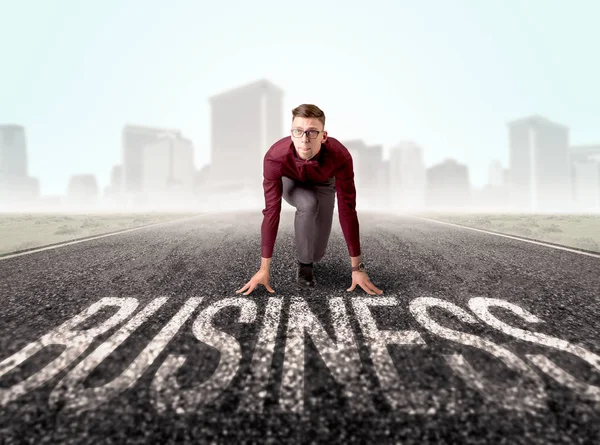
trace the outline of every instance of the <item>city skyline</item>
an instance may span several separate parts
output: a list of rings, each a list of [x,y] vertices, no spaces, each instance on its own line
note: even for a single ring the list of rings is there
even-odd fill
[[[471,190],[480,190],[490,185],[496,185],[490,179],[490,169],[492,165],[496,165],[506,170],[510,167],[510,162],[504,163],[498,159],[490,159],[488,163],[483,184],[479,185],[475,184],[472,178],[472,169],[469,164],[450,156],[443,156],[432,164],[425,163],[424,167],[428,169],[437,167],[449,161],[464,164],[467,168],[466,172],[469,186]],[[66,184],[63,192],[58,192],[53,194],[43,193],[43,187],[38,177],[30,175],[37,181],[41,197],[64,197],[69,187],[69,182],[73,177],[82,175],[91,176],[96,179],[100,198],[104,195],[106,190],[111,186],[111,172],[108,173],[109,179],[107,183],[100,182],[97,178],[105,176],[105,172],[71,171],[65,179]],[[353,139],[345,138],[335,137],[343,142],[355,143],[380,150],[382,161],[390,162],[390,152],[394,147],[406,145],[415,145],[421,147],[425,159],[428,148],[414,140],[402,140],[388,146],[371,143],[360,136]],[[129,128],[152,129],[166,134],[171,132],[181,138],[182,132],[179,128],[168,128],[164,126],[149,126],[139,123],[127,123],[121,128],[120,137],[120,161],[114,160],[111,169],[122,165],[126,151],[122,139],[123,130]],[[270,85],[269,79],[259,79],[254,81],[245,83],[214,94],[211,99],[240,90],[257,83],[264,82]],[[564,127],[568,134],[568,125],[558,123],[538,114],[518,118],[514,118],[507,122],[508,127],[515,121],[534,119],[540,119],[554,125]],[[24,169],[29,171],[31,160],[31,149],[26,142],[26,154],[27,162]],[[9,127],[13,126],[23,128],[26,134],[27,130],[24,126],[13,123],[4,123],[0,122],[0,126]],[[197,172],[214,163],[209,162],[199,167],[195,161],[194,166]],[[580,144],[573,147],[595,147],[599,144]],[[274,139],[273,144],[279,138],[288,136],[283,128],[281,136]],[[188,138],[184,139],[191,144],[192,148],[195,148],[194,141]],[[264,153],[272,144],[270,143],[261,149]],[[507,136],[507,145],[505,149],[508,154],[509,149]],[[572,144],[568,143],[566,148],[570,148]],[[215,147],[209,149],[214,151]]]
[[[468,165],[473,188],[485,185],[490,161],[497,160],[507,167],[507,122],[516,117],[538,114],[568,125],[571,145],[598,144],[597,117],[600,113],[600,63],[591,57],[599,32],[593,22],[600,5],[592,2],[505,2],[498,4],[471,2],[373,2],[366,6],[350,2],[341,9],[325,4],[303,3],[305,10],[316,11],[311,20],[306,20],[301,32],[289,32],[297,21],[294,6],[268,2],[213,5],[209,15],[193,2],[178,2],[179,8],[161,8],[153,2],[112,2],[80,4],[66,1],[56,5],[36,4],[36,16],[31,16],[27,2],[3,6],[3,15],[12,19],[0,31],[4,68],[0,85],[0,122],[21,124],[27,129],[30,175],[39,179],[42,195],[63,195],[70,173],[94,173],[102,190],[109,183],[111,166],[121,157],[120,132],[126,123],[180,129],[195,145],[196,169],[210,163],[209,96],[263,77],[285,89],[283,123],[291,121],[291,109],[301,103],[315,103],[325,110],[329,134],[341,140],[362,138],[369,144],[383,145],[385,159],[392,145],[411,140],[423,147],[427,167],[451,158]],[[294,60],[294,54],[315,54],[313,60],[304,67]]]
[[[101,191],[94,174],[71,174],[66,197],[56,196],[35,203],[39,194],[39,180],[28,175],[28,161],[25,128],[13,125],[0,125],[0,202],[3,208],[10,202],[25,209],[30,203],[39,209],[53,204],[65,210],[113,210],[130,208],[154,210],[169,208],[236,208],[240,206],[262,206],[261,187],[262,159],[267,149],[267,140],[279,140],[284,126],[281,119],[283,90],[264,78],[211,96],[211,151],[214,162],[198,170],[194,165],[193,142],[178,129],[125,124],[122,133],[122,163],[112,165],[110,184]],[[538,115],[516,118],[509,122],[509,165],[505,169],[497,159],[489,163],[487,185],[479,190],[471,184],[469,166],[449,157],[431,166],[425,166],[423,147],[413,141],[405,141],[390,147],[390,159],[383,158],[383,144],[370,144],[361,138],[340,140],[353,156],[358,208],[398,210],[438,209],[442,208],[515,211],[596,212],[600,210],[600,145],[570,145],[567,126]]]

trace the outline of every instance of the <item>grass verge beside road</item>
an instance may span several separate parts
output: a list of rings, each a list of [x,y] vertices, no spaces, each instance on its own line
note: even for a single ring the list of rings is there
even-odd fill
[[[110,214],[106,213],[100,214],[42,214],[34,213],[28,214],[0,213],[0,255],[49,245],[102,234],[138,227],[154,223],[163,222],[194,216],[199,213],[160,213],[134,213],[130,214],[118,213]]]
[[[489,214],[479,213],[475,214],[442,212],[421,212],[414,215],[476,228],[532,239],[595,252],[600,252],[600,215],[590,214]]]
[[[199,213],[158,213],[72,214],[26,214],[0,213],[0,256],[15,252],[127,229],[194,216]],[[561,245],[600,253],[600,215],[564,214],[551,215],[545,214],[501,214],[433,212],[421,212],[414,215],[457,224]]]

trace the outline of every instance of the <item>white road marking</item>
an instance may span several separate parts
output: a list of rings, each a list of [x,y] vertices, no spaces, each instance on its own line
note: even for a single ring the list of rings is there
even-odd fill
[[[195,336],[198,340],[218,350],[220,354],[219,362],[215,371],[209,379],[194,387],[182,389],[176,379],[178,369],[185,363],[186,356],[172,354],[168,356],[158,370],[151,384],[151,402],[160,413],[170,407],[179,414],[195,412],[203,406],[213,401],[225,390],[237,373],[242,355],[241,346],[236,338],[215,328],[212,323],[212,319],[217,312],[227,307],[236,306],[240,308],[239,323],[251,323],[255,321],[257,309],[254,301],[247,298],[236,297],[222,299],[212,304],[201,312],[195,321],[192,329]]]
[[[55,376],[77,359],[92,343],[96,337],[116,326],[131,315],[138,305],[138,300],[134,298],[107,298],[100,300],[63,324],[4,360],[0,364],[0,378],[4,375],[46,347],[52,345],[62,345],[66,347],[61,354],[43,368],[25,380],[7,388],[0,388],[0,406],[4,405],[26,393],[40,386]],[[119,306],[118,312],[98,326],[85,330],[76,327],[105,307]]]
[[[267,392],[267,387],[271,373],[271,369],[273,357],[277,340],[277,336],[283,302],[283,298],[273,297],[269,298],[263,321],[263,326],[260,332],[253,354],[249,372],[244,385],[245,389],[241,395],[241,399],[238,406],[238,411],[263,412],[264,402]]]
[[[397,306],[398,302],[395,298],[387,297],[374,298],[366,297],[353,297],[352,304],[365,339],[369,346],[371,358],[384,396],[393,410],[406,412],[410,414],[420,414],[435,413],[441,405],[448,405],[451,399],[447,391],[437,391],[433,392],[428,390],[407,388],[407,384],[401,381],[388,349],[389,344],[403,345],[407,347],[416,346],[426,346],[425,342],[419,333],[413,330],[398,331],[380,330],[377,326],[369,307],[386,306]]]
[[[357,412],[373,411],[372,398],[368,391],[369,385],[365,378],[365,373],[361,373],[362,364],[343,300],[340,296],[329,299],[330,315],[336,340],[331,339],[317,318],[310,310],[306,301],[298,297],[293,297],[289,312],[288,329],[285,348],[283,372],[280,392],[279,405],[282,411],[287,412],[302,413],[304,409],[305,379],[305,335],[309,336],[335,381],[342,386],[342,391],[347,400],[350,411]]]
[[[70,245],[89,241],[106,237],[113,236],[135,231],[166,224],[184,221],[190,219],[206,216],[207,215],[222,212],[211,211],[202,214],[189,217],[166,221],[144,225],[142,226],[94,236],[88,237],[81,239],[38,248],[22,252],[0,256],[0,261],[25,255],[58,248]]]
[[[410,214],[398,214],[402,216],[407,216],[420,219],[461,228],[480,232],[488,234],[493,235],[504,237],[516,240],[530,243],[565,251],[571,252],[596,258],[600,258],[600,254],[591,253],[578,250],[566,247],[545,243],[541,241],[537,241],[526,239],[520,237],[488,231],[484,229],[481,229],[462,225],[418,216]]]
[[[433,307],[443,308],[464,323],[478,324],[478,320],[463,309],[454,304],[438,298],[430,297],[420,297],[411,301],[409,307],[416,320],[428,330],[441,337],[464,345],[477,348],[501,360],[506,366],[519,374],[516,385],[509,387],[492,382],[484,378],[481,373],[476,371],[461,354],[444,355],[445,359],[453,370],[471,387],[481,393],[486,400],[510,410],[525,411],[535,413],[537,409],[546,409],[546,394],[543,381],[535,371],[511,351],[479,336],[443,327],[432,319],[428,313],[428,308]]]
[[[130,320],[118,331],[85,358],[60,381],[50,395],[49,404],[53,406],[62,399],[66,403],[63,409],[80,411],[94,409],[110,400],[135,384],[180,329],[203,299],[202,297],[193,297],[186,301],[184,305],[149,343],[146,347],[128,367],[120,375],[109,382],[101,386],[86,388],[83,383],[90,373],[118,347],[168,300],[168,297],[160,297],[152,301],[140,312]]]
[[[478,317],[494,328],[523,341],[539,344],[573,354],[586,362],[600,372],[600,356],[579,345],[574,345],[567,341],[543,334],[513,327],[501,321],[489,312],[489,307],[499,307],[509,310],[529,323],[538,323],[542,321],[533,314],[512,303],[500,299],[476,297],[469,300],[469,307]],[[583,397],[600,403],[600,387],[588,384],[577,379],[559,367],[544,355],[532,354],[525,355],[543,371],[560,383]]]
[[[341,386],[351,411],[373,411],[371,385],[367,382],[343,297],[329,299],[329,312],[334,334],[331,338],[303,298],[291,297],[279,405],[282,410],[300,413],[305,410],[305,339],[309,336],[335,381]],[[546,406],[546,392],[540,376],[523,360],[506,348],[479,336],[447,328],[434,321],[428,312],[433,307],[445,309],[465,324],[478,324],[478,320],[460,307],[443,299],[424,296],[409,302],[409,309],[416,321],[433,334],[454,342],[479,349],[500,360],[518,375],[512,387],[485,379],[461,354],[443,355],[450,368],[488,401],[508,409],[533,412]],[[151,302],[66,374],[50,394],[49,404],[55,407],[59,401],[65,402],[65,409],[87,410],[96,408],[134,385],[158,357],[203,300],[201,296],[190,298],[124,371],[110,382],[98,387],[86,387],[84,383],[89,374],[167,301],[167,297],[159,297]],[[210,378],[193,388],[183,389],[177,383],[177,372],[187,359],[185,355],[169,354],[150,383],[151,403],[161,413],[170,407],[178,413],[190,413],[218,398],[238,373],[242,356],[241,346],[236,338],[215,328],[212,321],[217,312],[227,307],[240,308],[238,323],[252,323],[256,321],[257,305],[253,300],[237,297],[216,301],[201,312],[192,327],[194,335],[199,341],[217,349],[220,354],[218,366]],[[63,345],[63,352],[40,370],[12,386],[0,389],[0,406],[5,405],[49,381],[80,357],[98,336],[112,329],[129,317],[138,307],[138,299],[130,298],[103,298],[50,332],[0,362],[0,379],[49,345]],[[388,349],[389,344],[426,346],[420,334],[413,330],[396,331],[379,329],[369,307],[396,306],[397,299],[390,297],[355,297],[350,300],[373,363],[384,396],[393,408],[411,413],[434,414],[440,407],[452,412],[461,409],[454,387],[432,390],[407,390],[398,376]],[[244,411],[262,411],[271,374],[283,299],[269,298],[245,387],[247,394],[242,397],[238,409]],[[469,299],[469,308],[486,324],[520,340],[557,349],[575,355],[600,372],[600,356],[583,347],[558,338],[509,326],[490,313],[490,308],[498,307],[509,310],[527,322],[538,323],[543,321],[521,307],[500,299],[476,297]],[[550,377],[586,399],[600,403],[600,387],[589,384],[566,372],[542,354],[524,354],[527,358]],[[89,329],[77,328],[104,307],[118,307],[117,313]]]

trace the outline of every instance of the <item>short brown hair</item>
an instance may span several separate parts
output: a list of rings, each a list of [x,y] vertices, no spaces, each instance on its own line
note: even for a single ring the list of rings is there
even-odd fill
[[[292,110],[292,114],[293,116],[292,121],[296,117],[315,118],[319,120],[323,125],[323,129],[325,126],[325,114],[320,108],[313,104],[302,104]]]

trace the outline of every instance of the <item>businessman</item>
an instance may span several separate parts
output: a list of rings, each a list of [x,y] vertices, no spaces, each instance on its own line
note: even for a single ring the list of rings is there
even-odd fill
[[[352,157],[346,148],[337,140],[328,136],[325,130],[325,115],[320,108],[312,104],[303,104],[292,110],[292,121],[291,136],[284,137],[271,146],[264,157],[263,170],[263,184],[265,200],[261,230],[262,259],[260,269],[237,293],[249,294],[261,283],[270,292],[275,292],[269,284],[270,266],[280,219],[282,197],[292,206],[296,208],[294,224],[296,253],[298,261],[296,279],[301,286],[308,287],[315,286],[314,265],[323,258],[331,232],[335,197],[337,193],[339,219],[350,256],[349,271],[352,277],[351,292],[358,285],[371,295],[384,293],[370,281],[361,257],[359,234],[359,224],[356,209],[356,195]]]

